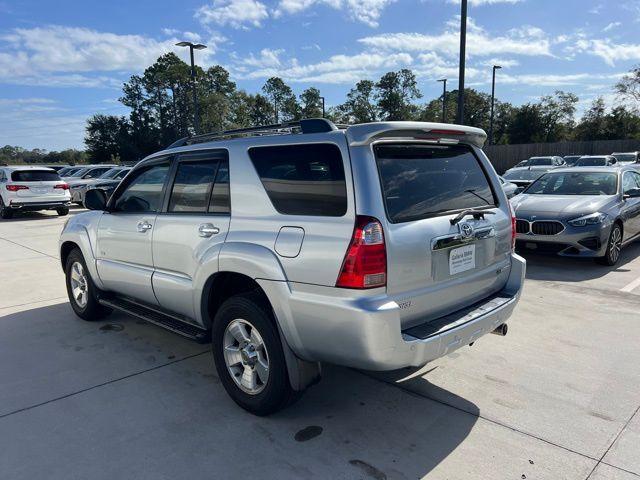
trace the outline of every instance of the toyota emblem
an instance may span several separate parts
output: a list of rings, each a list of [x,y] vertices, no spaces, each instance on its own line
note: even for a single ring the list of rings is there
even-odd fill
[[[472,237],[474,233],[474,230],[473,226],[468,223],[460,223],[459,225],[459,229],[461,234],[463,238],[468,238]]]

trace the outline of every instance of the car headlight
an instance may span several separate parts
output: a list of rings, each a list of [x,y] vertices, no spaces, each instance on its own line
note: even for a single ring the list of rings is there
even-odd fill
[[[602,223],[606,217],[606,214],[598,212],[591,214],[587,215],[568,221],[569,224],[576,227],[588,226],[589,225],[594,225]]]

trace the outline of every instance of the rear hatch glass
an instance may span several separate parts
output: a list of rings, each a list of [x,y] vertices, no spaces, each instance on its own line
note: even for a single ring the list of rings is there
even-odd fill
[[[468,147],[459,146],[406,145],[400,144],[375,146],[375,150],[387,214],[390,221],[394,223],[409,222],[464,209],[495,207],[497,203],[486,174],[478,160]]]
[[[387,255],[387,294],[404,306],[399,312],[403,328],[415,326],[461,310],[494,294],[503,288],[508,276],[511,246],[511,221],[508,209],[500,203],[495,189],[501,189],[496,177],[495,187],[490,179],[488,169],[471,147],[464,145],[439,145],[412,143],[386,143],[373,146],[387,217],[385,232]],[[481,209],[489,212],[482,218],[465,217],[461,222],[452,225],[451,220],[460,212],[469,209]]]
[[[20,171],[16,171],[12,172],[11,176],[11,180],[15,182],[48,182],[61,181],[60,177],[57,172],[53,171],[43,170],[24,170]]]

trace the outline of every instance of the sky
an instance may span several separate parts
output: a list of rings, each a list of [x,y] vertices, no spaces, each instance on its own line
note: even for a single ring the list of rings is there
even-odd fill
[[[319,88],[329,106],[342,103],[347,92],[361,79],[377,80],[385,72],[407,67],[415,71],[425,102],[441,94],[440,78],[448,78],[450,88],[457,87],[460,0],[138,0],[134,1],[52,0],[0,0],[0,144],[52,150],[83,147],[85,119],[95,113],[127,115],[129,111],[118,103],[122,85],[132,74],[139,74],[159,56],[171,50],[187,61],[188,51],[174,45],[181,40],[204,42],[209,48],[195,53],[197,63],[204,67],[219,64],[229,70],[238,87],[256,93],[269,76],[281,76],[298,94],[310,85]],[[596,98],[602,95],[610,106],[621,102],[613,93],[613,84],[640,61],[640,0],[469,0],[467,86],[490,93],[492,65],[499,64],[496,97],[520,106],[559,89],[574,92],[580,97],[579,113]]]

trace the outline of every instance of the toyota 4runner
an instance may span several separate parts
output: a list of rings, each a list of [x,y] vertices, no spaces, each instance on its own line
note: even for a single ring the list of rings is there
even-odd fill
[[[487,136],[482,130],[454,125],[411,122],[373,123],[344,127],[319,119],[203,135],[182,140],[140,162],[124,179],[107,202],[102,190],[89,190],[84,202],[91,211],[69,219],[60,237],[60,251],[71,307],[84,320],[99,320],[115,308],[198,341],[210,341],[219,378],[233,400],[254,414],[266,415],[286,406],[320,377],[320,361],[363,369],[386,370],[422,366],[490,333],[506,334],[506,323],[519,299],[525,272],[525,261],[514,253],[515,222],[498,177],[481,148]]]

